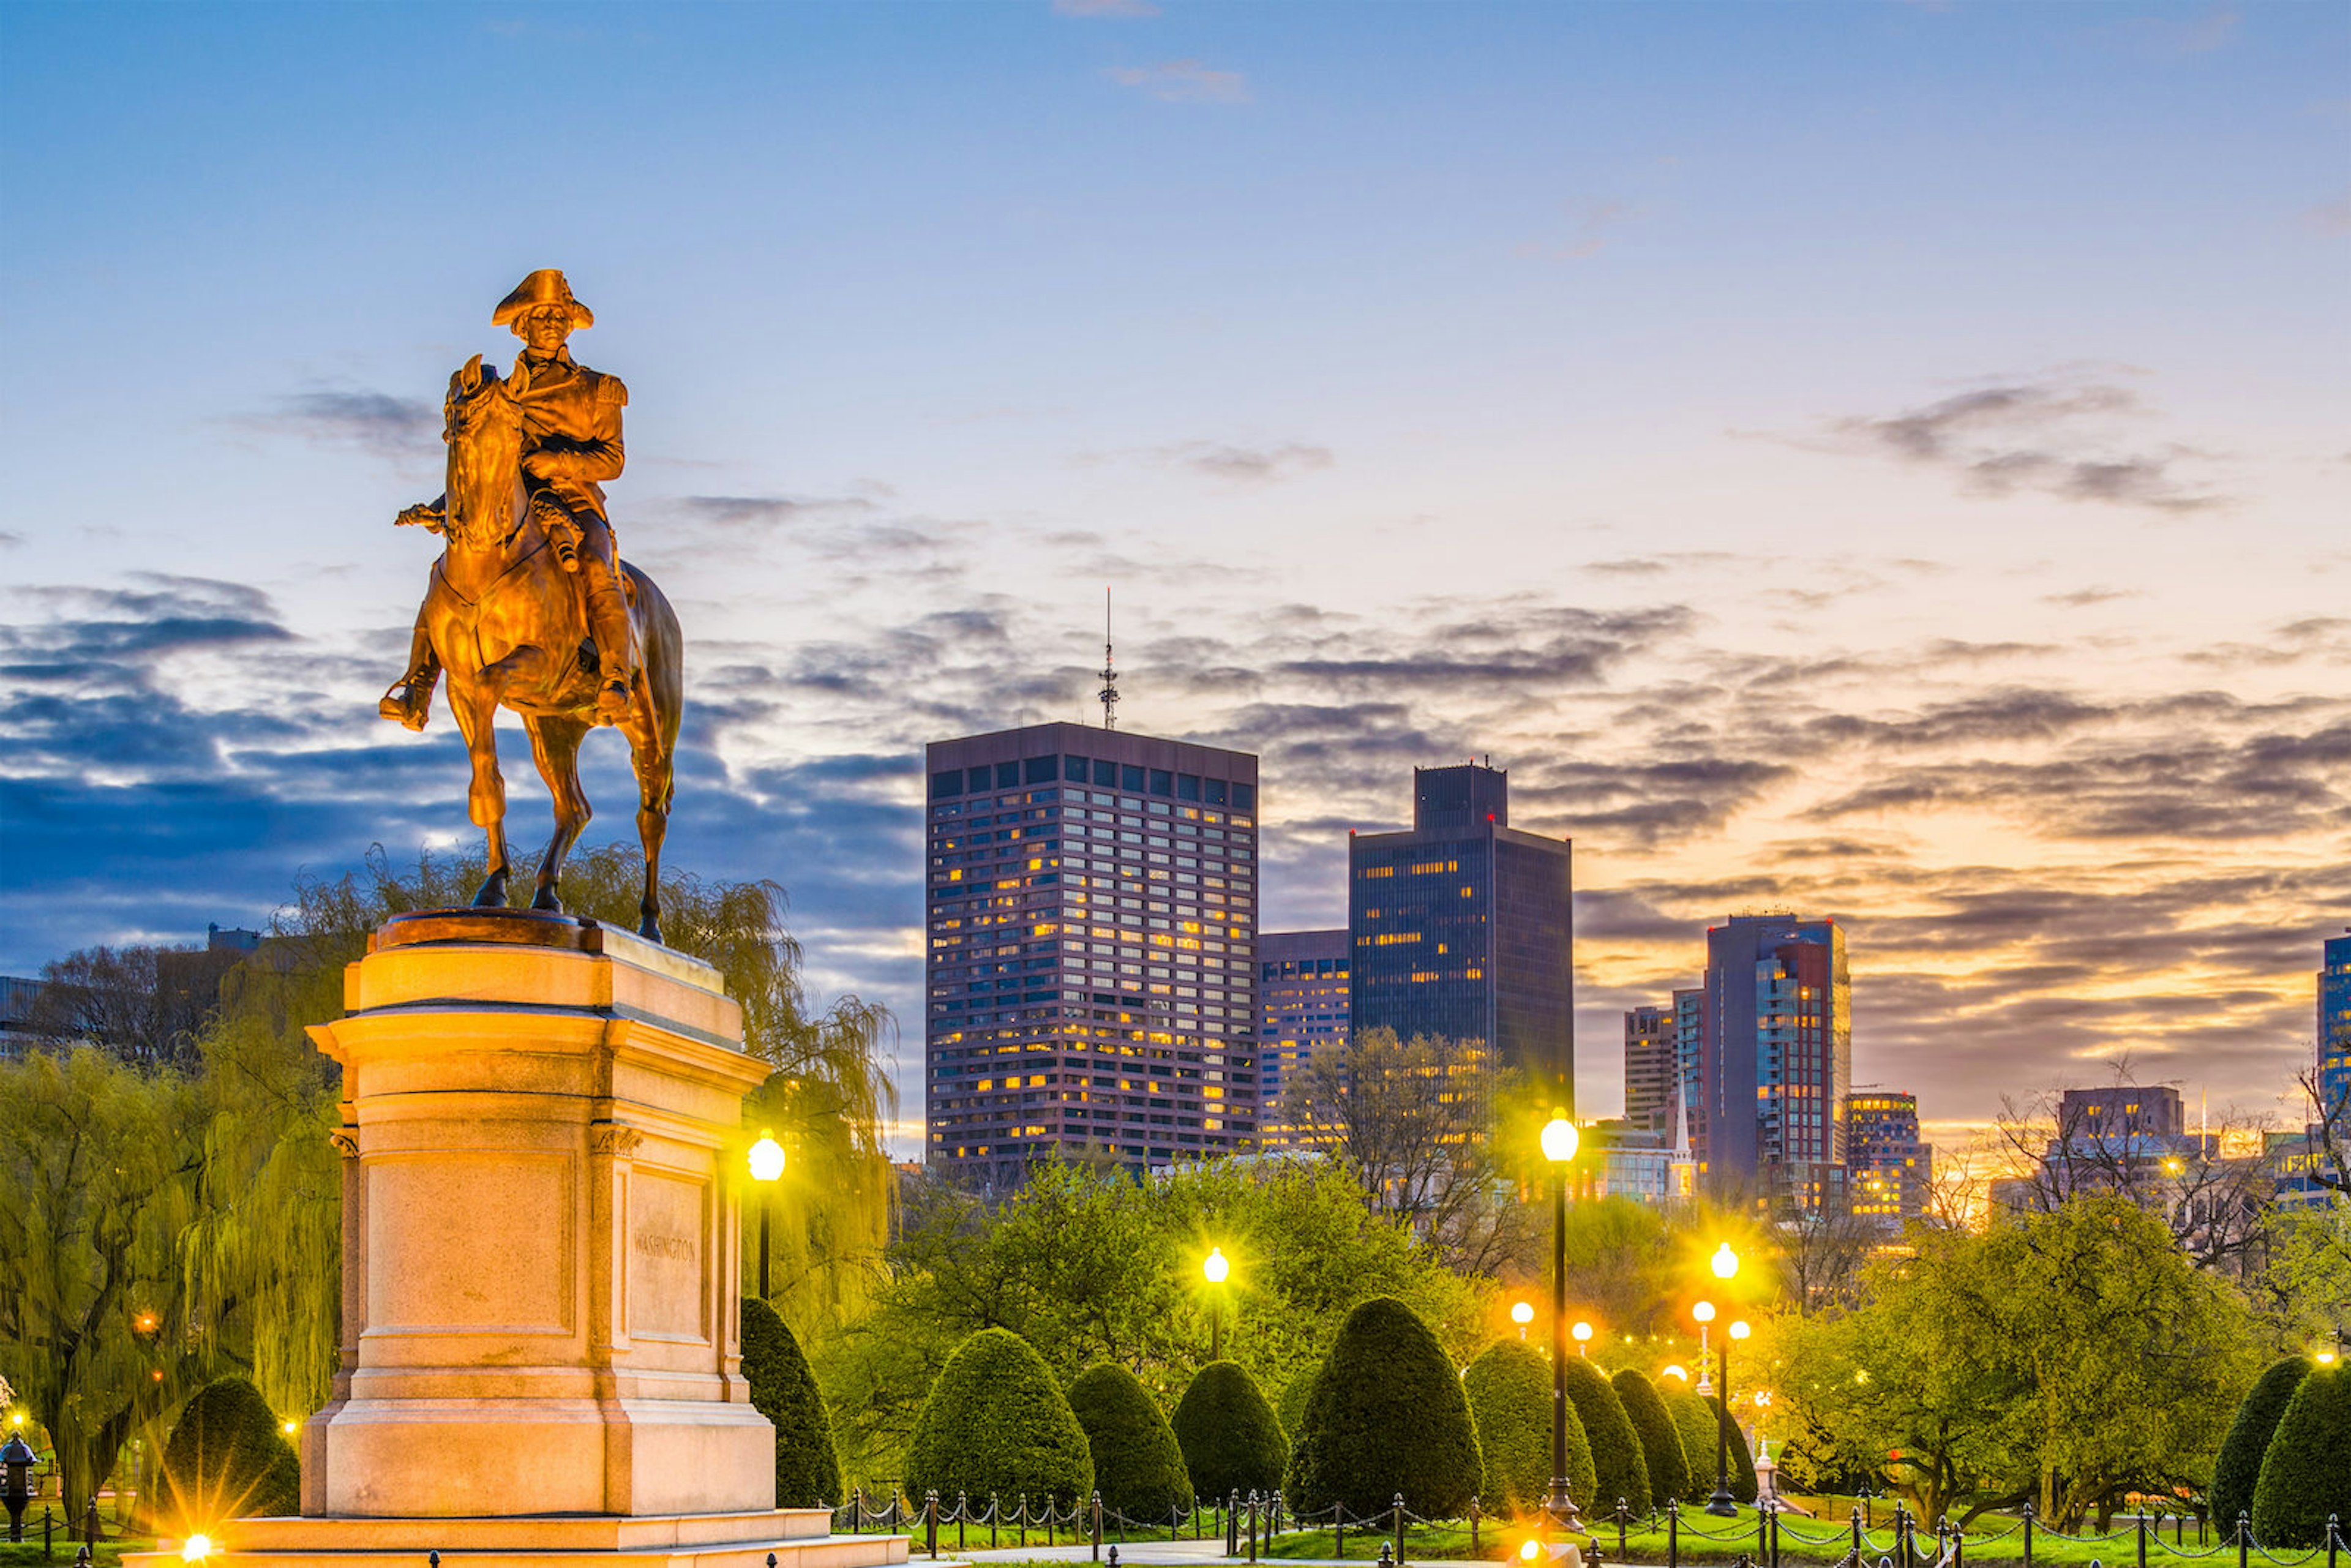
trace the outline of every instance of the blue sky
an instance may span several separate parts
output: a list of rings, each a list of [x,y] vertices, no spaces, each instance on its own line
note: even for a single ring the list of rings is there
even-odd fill
[[[512,355],[488,308],[528,268],[559,265],[600,317],[575,350],[630,382],[629,471],[611,488],[622,549],[660,577],[686,619],[695,705],[674,856],[700,873],[783,881],[820,986],[877,996],[918,1019],[916,756],[925,737],[1088,712],[1102,587],[1118,591],[1129,726],[1264,753],[1271,924],[1337,918],[1345,829],[1394,824],[1414,765],[1485,752],[1511,768],[1520,821],[1579,841],[1586,1106],[1614,1103],[1616,1009],[1689,980],[1708,916],[1766,904],[1838,913],[1852,923],[1859,1079],[1917,1089],[1947,1122],[2114,1061],[2267,1112],[2307,1047],[2316,940],[2351,919],[2351,14],[2339,5],[1016,5],[14,6],[0,14],[0,971],[25,973],[77,945],[264,920],[294,875],[461,834],[462,770],[444,713],[423,738],[375,721],[428,560],[390,517],[439,489],[438,392],[467,354]],[[617,742],[592,761],[601,833],[626,830]],[[516,789],[517,837],[537,837],[540,799]]]

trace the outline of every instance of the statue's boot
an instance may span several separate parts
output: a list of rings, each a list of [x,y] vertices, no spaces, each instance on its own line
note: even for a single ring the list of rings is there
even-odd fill
[[[583,553],[582,562],[590,577],[587,609],[590,632],[598,652],[601,682],[596,702],[598,718],[614,724],[626,716],[631,706],[638,663],[625,599],[611,570]]]
[[[410,671],[389,689],[379,703],[379,716],[398,722],[410,730],[421,732],[426,726],[439,674],[437,664],[427,664]]]

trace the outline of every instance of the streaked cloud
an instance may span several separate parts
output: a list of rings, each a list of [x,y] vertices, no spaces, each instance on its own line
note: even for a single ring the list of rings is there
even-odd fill
[[[370,390],[319,390],[287,395],[270,411],[239,416],[232,423],[258,434],[290,437],[323,444],[353,445],[389,456],[409,456],[438,447],[442,423],[440,408],[431,403]]]
[[[1147,66],[1111,68],[1103,72],[1112,80],[1165,102],[1238,103],[1247,101],[1249,95],[1245,78],[1240,72],[1210,68],[1196,58],[1182,58]]]

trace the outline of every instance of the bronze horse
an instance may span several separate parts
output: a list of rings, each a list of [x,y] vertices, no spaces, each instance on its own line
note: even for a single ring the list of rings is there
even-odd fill
[[[445,535],[446,548],[434,568],[422,617],[434,650],[448,676],[448,702],[471,755],[470,817],[486,835],[487,873],[473,902],[477,907],[506,904],[510,865],[504,827],[506,803],[494,730],[495,711],[502,706],[522,716],[538,770],[550,790],[556,828],[538,867],[533,909],[560,912],[559,883],[564,859],[592,814],[577,769],[579,746],[597,723],[598,664],[575,576],[565,571],[527,497],[520,461],[526,437],[517,393],[528,371],[517,361],[511,387],[475,356],[452,377],[445,406],[446,511],[413,507],[399,518]],[[683,639],[676,613],[649,576],[625,561],[621,574],[642,666],[627,712],[615,725],[628,739],[640,794],[638,826],[646,870],[638,934],[660,941],[659,860],[674,789],[674,756],[682,716]]]

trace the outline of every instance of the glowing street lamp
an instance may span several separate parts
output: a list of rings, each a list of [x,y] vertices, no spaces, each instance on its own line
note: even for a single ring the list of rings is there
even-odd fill
[[[1589,1322],[1579,1321],[1573,1325],[1572,1333],[1577,1343],[1579,1357],[1588,1357],[1588,1343],[1593,1336],[1593,1328]]]
[[[206,1561],[212,1553],[214,1546],[210,1538],[202,1532],[189,1536],[183,1545],[181,1553],[183,1562],[199,1563]]]
[[[1510,1315],[1518,1328],[1519,1336],[1521,1342],[1525,1340],[1528,1327],[1532,1320],[1535,1312],[1531,1303],[1521,1301],[1512,1304]]]
[[[1545,1509],[1555,1527],[1575,1529],[1580,1522],[1566,1475],[1566,1424],[1568,1417],[1565,1364],[1567,1325],[1566,1312],[1565,1246],[1567,1167],[1576,1154],[1579,1139],[1576,1127],[1562,1106],[1555,1111],[1540,1134],[1541,1154],[1552,1168],[1553,1194],[1553,1245],[1552,1353],[1553,1374],[1552,1477]]]
[[[1728,1281],[1735,1276],[1740,1261],[1727,1240],[1719,1246],[1709,1260],[1712,1271],[1717,1278]]]
[[[1687,1369],[1677,1364],[1672,1364],[1664,1367],[1661,1372],[1661,1375],[1672,1377],[1686,1383],[1689,1381],[1689,1375]]]
[[[768,1130],[763,1129],[760,1138],[752,1145],[748,1155],[749,1174],[755,1182],[760,1183],[758,1246],[759,1255],[759,1291],[761,1301],[770,1301],[770,1227],[773,1185],[780,1179],[786,1167],[786,1153]]]
[[[1209,1255],[1203,1260],[1202,1270],[1205,1281],[1213,1288],[1210,1301],[1212,1334],[1211,1361],[1221,1360],[1221,1338],[1222,1322],[1221,1299],[1224,1293],[1222,1288],[1229,1276],[1230,1265],[1219,1247],[1213,1247]]]

